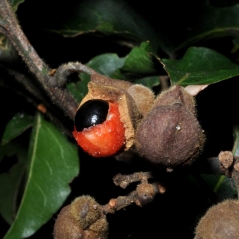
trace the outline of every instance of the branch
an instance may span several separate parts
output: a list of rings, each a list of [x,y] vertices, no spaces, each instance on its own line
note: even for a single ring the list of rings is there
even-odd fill
[[[124,189],[131,183],[141,181],[142,183],[146,183],[148,179],[153,178],[152,172],[137,172],[135,173],[130,175],[126,175],[118,174],[113,177],[113,181],[116,186],[119,186]]]
[[[82,72],[87,74],[90,75],[97,74],[94,70],[78,62],[73,62],[75,63],[69,62],[71,63],[64,64],[59,67],[55,72],[54,76],[57,83],[57,85],[61,87],[65,85],[68,77],[70,75],[73,73],[78,72],[78,73]]]
[[[131,192],[126,196],[121,196],[117,198],[110,200],[108,204],[102,206],[102,209],[105,214],[109,213],[113,213],[134,203],[139,206],[142,206],[146,204],[151,202],[158,193],[163,194],[166,190],[165,186],[161,183],[157,182],[151,183],[153,184],[148,183],[148,179],[155,179],[153,172],[138,172],[130,175],[124,175],[118,174],[114,176],[113,180],[115,185],[119,186],[124,189],[131,183],[140,181],[141,183],[138,185],[136,190]],[[205,173],[226,175],[227,177],[231,177],[234,179],[237,186],[238,194],[239,192],[239,157],[234,156],[230,151],[225,151],[220,153],[218,157],[209,158],[204,160],[203,163],[197,164],[194,170],[198,173]],[[199,174],[194,174],[195,178],[200,181],[204,188],[211,201],[217,202],[216,195],[211,192],[208,187],[202,179]]]
[[[162,186],[160,183],[156,182],[151,184],[147,183],[143,183],[138,185],[136,190],[131,192],[126,196],[119,196],[119,197],[115,199],[111,199],[107,205],[102,206],[102,209],[105,215],[109,213],[112,214],[119,210],[128,206],[134,203],[138,206],[142,206],[151,202],[158,193],[162,193],[161,194],[165,192],[165,190],[162,190]]]
[[[52,71],[42,60],[31,45],[22,31],[17,21],[16,17],[11,8],[7,0],[0,0],[0,32],[4,34],[11,42],[15,48],[22,57],[29,69],[35,76],[42,87],[49,96],[52,102],[65,112],[71,119],[74,119],[75,113],[77,108],[77,104],[72,96],[66,90],[59,87],[55,79],[52,75]]]
[[[151,202],[158,193],[163,194],[166,190],[165,186],[161,183],[157,182],[151,183],[153,184],[148,183],[148,179],[154,178],[153,173],[151,172],[138,172],[128,175],[124,175],[118,174],[113,178],[113,182],[118,186],[125,188],[131,183],[140,181],[141,183],[137,185],[137,186],[136,190],[129,193],[128,195],[124,196],[119,196],[118,198],[112,199],[110,200],[108,204],[102,206],[102,209],[105,214],[109,213],[113,213],[134,203],[138,206],[142,206]]]

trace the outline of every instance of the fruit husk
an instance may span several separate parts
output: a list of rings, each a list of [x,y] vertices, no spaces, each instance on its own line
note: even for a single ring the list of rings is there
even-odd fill
[[[121,121],[123,122],[125,130],[125,143],[124,150],[129,150],[127,149],[131,148],[134,143],[135,128],[136,128],[138,121],[140,118],[140,114],[134,101],[132,97],[127,92],[127,91],[122,88],[117,87],[119,88],[114,87],[115,85],[114,83],[112,87],[112,85],[100,84],[93,82],[89,82],[88,85],[88,93],[83,99],[81,102],[79,107],[87,101],[93,99],[101,99],[106,101],[110,101],[118,103]]]
[[[100,206],[99,205],[92,197],[88,196],[83,196],[76,198],[71,204],[69,209],[72,217],[78,222],[80,228],[85,229],[86,229],[91,225],[97,221],[101,216],[101,212],[99,209]]]
[[[65,238],[78,239],[83,238],[84,233],[83,229],[79,227],[75,220],[70,215],[69,209],[70,207],[69,205],[63,208],[58,216],[54,226],[54,239],[67,239]]]
[[[127,92],[131,95],[135,102],[139,111],[143,117],[150,111],[154,103],[155,97],[155,96],[152,91],[148,88],[142,85],[138,84],[134,84],[127,89]]]
[[[93,82],[98,85],[105,86],[110,86],[119,89],[123,90],[127,90],[129,87],[133,85],[133,84],[127,81],[121,80],[112,79],[106,76],[100,74],[96,72],[94,72],[91,76],[91,82]]]
[[[140,154],[152,163],[170,168],[177,167],[175,166],[190,164],[194,158],[196,158],[201,151],[204,140],[203,132],[195,116],[190,112],[180,103],[176,103],[166,106],[158,106],[152,109],[144,118],[138,127],[136,134],[136,144]]]
[[[60,212],[56,220],[54,227],[54,239],[96,239],[100,238],[105,239],[108,237],[108,224],[105,216],[101,210],[99,205],[92,197],[88,196],[82,196],[77,198],[69,205],[63,208]]]
[[[238,239],[239,237],[239,201],[237,200],[227,200],[221,203],[220,203],[215,206],[211,207],[201,219],[196,229],[196,235],[194,239]]]
[[[176,103],[180,103],[181,104],[190,112],[195,115],[196,112],[195,107],[195,101],[193,97],[186,91],[185,92],[184,88],[179,85],[175,85],[173,86],[167,90],[162,92],[156,99],[153,108],[154,108],[158,106],[167,106],[172,105]]]

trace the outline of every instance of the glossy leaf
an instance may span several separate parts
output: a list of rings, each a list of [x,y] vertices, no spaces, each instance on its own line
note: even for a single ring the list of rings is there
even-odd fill
[[[5,147],[8,149],[7,154],[15,155],[16,158],[17,156],[17,163],[13,165],[9,172],[4,173],[0,175],[0,212],[2,216],[7,223],[12,224],[16,215],[17,209],[17,199],[19,195],[19,192],[20,186],[23,181],[22,181],[26,167],[27,159],[27,152],[26,148],[19,143],[18,143],[11,141],[8,145],[8,147],[4,146],[0,147],[0,151]],[[8,160],[12,160],[12,157],[9,157]]]
[[[183,36],[186,38],[182,39],[182,43],[175,47],[174,51],[178,50],[182,48],[190,45],[201,40],[212,38],[215,38],[229,36],[238,36],[239,30],[239,19],[238,14],[239,8],[239,4],[229,7],[215,7],[211,5],[208,0],[204,0],[203,6],[201,8],[200,12],[197,13],[198,18],[195,24],[192,28],[188,33]]]
[[[125,62],[125,58],[121,58],[116,54],[108,53],[110,54],[103,54],[95,57],[90,61],[87,63],[87,67],[88,66],[95,70],[99,73],[110,77],[114,74],[115,71],[123,66]]]
[[[207,0],[202,0],[192,3],[188,2],[182,3],[177,5],[178,9],[175,11],[174,18],[177,20],[170,22],[172,23],[167,23],[163,26],[159,25],[158,29],[157,29],[160,34],[164,36],[162,39],[162,43],[160,43],[161,48],[169,55],[173,55],[179,50],[183,48],[189,47],[198,42],[204,42],[209,39],[215,39],[221,37],[225,37],[229,36],[236,37],[238,36],[239,28],[239,20],[238,16],[239,4],[233,6],[227,7],[216,7],[210,4],[211,1]],[[166,12],[172,10],[169,8],[175,8],[176,6],[170,6],[166,4],[167,8],[162,8]],[[159,17],[160,22],[164,21],[165,16],[164,14]],[[180,15],[185,16],[180,19]]]
[[[143,41],[150,40],[154,50],[163,49],[168,55],[172,55],[179,50],[200,41],[204,41],[208,39],[229,36],[238,36],[239,26],[239,20],[238,15],[239,5],[228,7],[213,7],[208,0],[199,1],[193,5],[184,3],[180,4],[153,4],[150,8],[158,8],[158,16],[152,19],[153,23],[149,23],[135,11],[131,7],[126,1],[112,0],[101,0],[95,1],[84,0],[75,6],[74,10],[74,14],[57,32],[66,36],[75,36],[87,33],[110,35],[124,42],[128,45],[137,46]],[[167,15],[161,12],[170,12],[175,16],[174,21],[168,22],[164,21]],[[149,11],[149,6],[146,10],[145,16],[150,19],[147,15]],[[151,13],[156,15],[157,9]],[[187,17],[188,21],[183,20]],[[187,10],[191,9],[192,13]]]
[[[4,239],[18,239],[30,236],[48,220],[52,217],[53,213],[55,213],[63,203],[70,192],[69,183],[79,172],[79,164],[77,151],[77,147],[68,141],[66,137],[51,123],[43,119],[43,117],[38,113],[35,118],[28,157],[29,165],[24,193],[15,220]]]
[[[86,77],[79,78],[79,81],[75,82],[68,83],[67,86],[66,86],[69,91],[73,97],[74,97],[77,102],[80,102],[87,93],[88,91],[87,85],[90,79],[86,76]]]
[[[133,46],[139,45],[143,41],[150,40],[155,50],[158,48],[159,42],[160,40],[157,34],[150,24],[149,24],[136,12],[131,7],[126,1],[120,0],[84,0],[76,4],[73,15],[72,15],[71,19],[64,23],[61,29],[54,31],[68,37],[72,37],[83,34],[88,33],[94,33],[108,35],[112,35],[117,38],[121,39],[121,43],[125,41],[129,45],[130,42]]]
[[[138,78],[142,78],[139,76],[148,75],[157,74],[157,71],[155,67],[154,60],[158,61],[157,60],[152,50],[151,45],[149,42],[142,42],[140,46],[141,47],[136,47],[132,49],[132,50],[126,57],[124,66],[121,69],[122,72],[126,72],[128,74],[133,75]]]
[[[150,73],[155,72],[153,60],[154,57],[149,50],[150,50],[150,44],[147,42],[142,43],[140,47],[136,47],[130,52],[128,56],[122,58],[115,54],[110,53],[97,56],[87,63],[86,65],[90,67],[99,73],[105,75],[114,79],[118,79],[125,80],[125,75],[133,75],[137,73],[138,79],[133,83],[142,84],[150,88],[155,85],[159,84],[159,78],[156,76],[150,77],[140,78],[141,75],[136,72],[135,68],[140,69],[142,74]],[[90,80],[90,76],[86,74],[82,73],[80,75],[80,79],[77,83],[73,82],[67,84],[67,88],[77,101],[80,102],[87,92],[87,85]],[[123,75],[121,71],[126,72]],[[137,66],[140,64],[141,68]]]
[[[21,113],[16,115],[10,120],[6,126],[5,131],[4,131],[1,144],[3,145],[7,143],[21,134],[27,129],[32,126],[33,122],[33,117],[25,113]]]
[[[239,66],[231,61],[227,58],[219,53],[213,50],[207,48],[199,47],[190,47],[186,52],[182,59],[178,60],[174,60],[164,59],[161,60],[164,65],[165,70],[167,71],[170,77],[173,84],[188,85],[200,85],[217,83],[217,82],[231,78],[235,76],[239,75]]]

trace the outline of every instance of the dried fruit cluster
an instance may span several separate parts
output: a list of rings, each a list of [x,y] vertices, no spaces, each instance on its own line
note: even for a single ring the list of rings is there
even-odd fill
[[[111,156],[117,153],[131,149],[136,147],[141,156],[142,156],[152,163],[171,169],[180,165],[190,164],[191,161],[197,157],[201,150],[204,142],[204,135],[196,116],[195,103],[193,97],[185,91],[183,87],[176,85],[159,95],[156,99],[152,91],[142,85],[132,84],[126,81],[114,80],[96,73],[91,75],[91,81],[88,85],[89,92],[79,105],[78,113],[89,101],[101,101],[108,102],[109,105],[115,104],[118,108],[119,118],[112,114],[110,109],[105,113],[103,122],[98,122],[93,120],[91,125],[80,132],[76,129],[73,133],[79,145],[87,152],[96,157]],[[110,145],[110,150],[105,153],[105,149],[99,147],[98,151],[94,150],[97,153],[91,153],[92,146],[86,148],[82,138],[79,140],[81,134],[86,135],[90,135],[86,140],[97,145],[104,140],[104,144]],[[83,115],[79,116],[77,112],[75,125],[79,124],[78,119],[84,119]],[[99,112],[91,116],[95,119],[103,115]],[[112,125],[106,133],[105,124]],[[118,127],[120,121],[123,123],[123,128]],[[119,135],[122,135],[119,140]],[[102,129],[105,133],[104,135]]]
[[[201,150],[204,142],[204,137],[203,132],[196,117],[195,104],[193,97],[185,91],[183,87],[176,85],[159,95],[156,99],[152,91],[142,85],[132,84],[126,81],[114,80],[91,71],[91,80],[88,85],[88,93],[80,104],[75,119],[75,128],[73,134],[77,142],[86,152],[95,157],[103,157],[110,156],[133,149],[138,151],[140,155],[149,161],[153,164],[172,169],[177,166],[190,164],[193,159],[197,157]],[[54,232],[54,238],[59,239],[72,238],[76,239],[81,238],[86,239],[107,238],[108,226],[102,207],[93,199],[88,196],[83,196],[74,200],[72,204],[62,209],[56,221]],[[127,198],[126,203],[120,203],[126,197],[120,197],[117,199],[112,199],[107,207],[109,212],[126,206],[133,202],[140,206],[149,203],[160,190],[157,184],[149,184],[145,178],[135,191],[130,194]]]

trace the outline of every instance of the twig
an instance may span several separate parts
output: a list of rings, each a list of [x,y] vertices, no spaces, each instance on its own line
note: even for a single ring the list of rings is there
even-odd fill
[[[29,69],[36,77],[38,81],[45,91],[50,97],[53,103],[57,105],[61,109],[72,119],[74,119],[75,113],[77,108],[77,104],[72,96],[64,89],[58,87],[55,78],[51,74],[52,71],[42,60],[31,45],[22,31],[12,10],[7,0],[0,0],[0,32],[4,34],[12,43],[15,48],[22,57]]]
[[[125,188],[131,183],[141,181],[141,183],[137,185],[137,186],[136,190],[131,192],[126,196],[119,196],[118,198],[112,199],[110,200],[108,204],[102,206],[102,209],[105,214],[109,213],[113,213],[134,203],[139,206],[142,206],[149,203],[154,199],[155,195],[159,193],[163,194],[166,190],[165,186],[161,183],[157,182],[151,183],[153,184],[148,183],[148,179],[150,179],[154,178],[153,173],[151,172],[139,172],[129,175],[125,175],[117,174],[113,179],[115,185]]]
[[[59,67],[56,71],[54,75],[56,81],[58,86],[60,87],[64,86],[67,80],[68,76],[75,72],[81,72],[85,73],[89,75],[96,73],[95,71],[88,67],[78,62],[69,62],[71,63],[64,64]]]
[[[134,203],[139,206],[142,206],[146,204],[151,202],[158,193],[162,193],[161,194],[165,192],[165,187],[163,191],[162,189],[162,185],[157,182],[151,184],[147,183],[143,183],[138,185],[136,190],[131,192],[126,196],[119,196],[118,198],[112,199],[109,202],[109,203],[103,206],[102,207],[103,212],[106,214],[110,213],[111,214]]]
[[[138,172],[130,175],[126,175],[118,174],[113,177],[113,181],[116,186],[119,186],[124,189],[131,183],[141,181],[142,183],[146,183],[147,182],[149,178],[153,178],[152,172]]]

